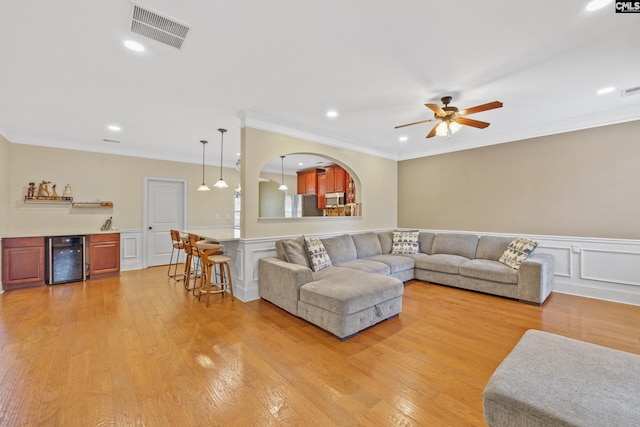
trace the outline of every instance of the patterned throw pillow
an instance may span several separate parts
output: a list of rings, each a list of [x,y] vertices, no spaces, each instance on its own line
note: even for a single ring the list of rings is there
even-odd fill
[[[506,250],[499,259],[500,262],[514,269],[519,269],[520,266],[538,245],[538,242],[526,238],[518,237],[511,242]]]
[[[419,231],[404,231],[400,232],[394,231],[393,236],[392,249],[391,254],[419,254],[419,243],[418,239]]]
[[[306,248],[311,264],[311,268],[316,272],[328,267],[332,265],[331,261],[322,242],[319,238],[305,237],[305,244]]]

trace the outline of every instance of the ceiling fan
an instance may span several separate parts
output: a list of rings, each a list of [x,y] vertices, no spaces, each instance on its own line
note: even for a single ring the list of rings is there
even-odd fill
[[[434,112],[434,118],[406,124],[395,126],[395,129],[428,122],[439,121],[430,131],[426,138],[430,138],[436,135],[447,137],[456,132],[460,129],[462,125],[470,126],[482,129],[488,127],[491,123],[470,119],[463,116],[502,107],[504,105],[499,100],[469,108],[459,111],[457,107],[449,106],[452,100],[452,96],[446,96],[440,99],[445,106],[441,107],[436,104],[425,104],[425,106]]]

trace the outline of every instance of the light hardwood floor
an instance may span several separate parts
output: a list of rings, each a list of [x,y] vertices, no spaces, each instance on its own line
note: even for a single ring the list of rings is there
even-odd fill
[[[542,308],[497,297],[415,281],[406,284],[401,315],[381,323],[344,342],[264,301],[242,302],[214,295],[209,308],[197,301],[178,284],[166,278],[166,268],[161,267],[121,273],[119,278],[12,291],[0,295],[0,426],[200,426],[282,426],[377,425],[484,426],[481,393],[489,377],[529,327],[640,354],[640,308],[554,293]]]

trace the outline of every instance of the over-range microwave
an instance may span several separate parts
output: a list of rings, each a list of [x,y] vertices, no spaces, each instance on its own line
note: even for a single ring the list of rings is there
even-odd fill
[[[339,193],[326,193],[325,198],[325,203],[327,208],[329,208],[339,206],[344,206],[345,204],[345,195],[344,191]]]

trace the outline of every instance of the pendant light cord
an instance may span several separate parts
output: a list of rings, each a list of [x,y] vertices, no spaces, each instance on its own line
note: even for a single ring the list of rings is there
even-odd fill
[[[202,177],[202,182],[204,185],[205,181],[205,147],[206,143],[204,141],[200,141],[202,142],[203,150],[203,160]]]
[[[221,150],[220,169],[220,180],[222,180],[223,160],[223,142],[225,129],[218,129],[221,133]]]

